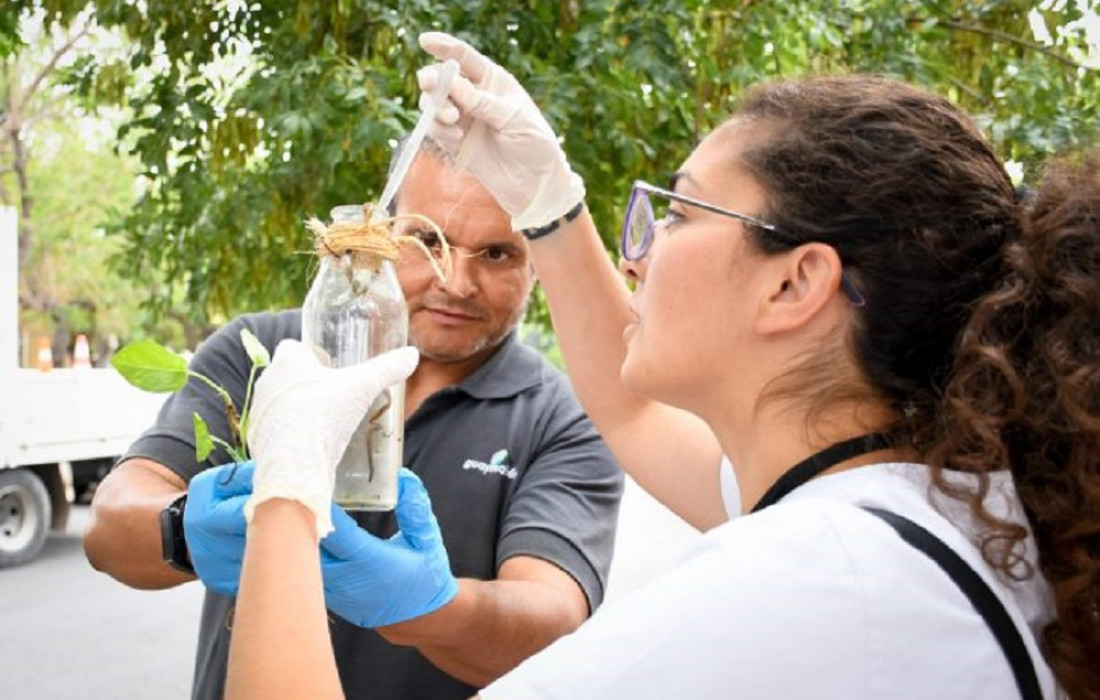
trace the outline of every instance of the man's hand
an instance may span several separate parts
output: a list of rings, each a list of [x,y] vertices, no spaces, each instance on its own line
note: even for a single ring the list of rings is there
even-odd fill
[[[183,519],[185,536],[192,564],[196,573],[208,589],[222,595],[235,596],[238,590],[244,552],[247,526],[243,511],[245,503],[251,492],[254,467],[252,462],[231,464],[202,472],[191,479]]]
[[[341,509],[333,505],[332,514],[335,530],[321,541],[322,572],[327,607],[342,618],[361,627],[377,627],[398,623],[433,612],[453,599],[458,590],[427,493],[420,479],[404,467],[400,472],[399,493],[396,516],[400,531],[389,539],[380,539],[361,529],[354,520]]]
[[[584,182],[571,168],[554,132],[528,94],[512,75],[464,42],[444,33],[428,32],[420,35],[420,46],[439,60],[456,59],[462,72],[453,80],[447,99],[439,110],[428,133],[455,157],[457,163],[474,174],[511,216],[514,230],[536,229],[557,221],[585,198]],[[437,83],[441,63],[420,70],[418,77],[424,100]]]
[[[318,536],[322,537],[332,530],[330,511],[336,468],[355,430],[362,421],[374,399],[387,387],[404,380],[413,372],[418,360],[416,348],[407,347],[385,353],[358,365],[339,368],[327,367],[313,349],[298,341],[284,339],[278,346],[271,364],[257,382],[247,439],[256,466],[253,481],[253,494],[245,506],[244,515],[249,521],[256,505],[270,498],[285,498],[301,502],[313,511],[317,519]]]

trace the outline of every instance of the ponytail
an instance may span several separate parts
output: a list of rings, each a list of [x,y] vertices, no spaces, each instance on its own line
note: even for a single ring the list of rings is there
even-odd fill
[[[1005,245],[1005,281],[979,300],[961,336],[954,372],[946,388],[939,432],[941,436],[931,451],[931,463],[980,473],[1009,466],[1039,550],[1039,568],[1052,588],[1057,617],[1042,633],[1044,653],[1064,688],[1074,700],[1100,698],[1100,389],[1100,153],[1074,162],[1063,161],[1051,166],[1037,192],[1019,205],[1024,222],[1019,238]],[[1012,570],[1012,551],[1026,534],[1016,525],[996,521],[979,506],[983,493],[969,495],[972,510],[993,528],[982,549],[990,563],[1006,571]]]

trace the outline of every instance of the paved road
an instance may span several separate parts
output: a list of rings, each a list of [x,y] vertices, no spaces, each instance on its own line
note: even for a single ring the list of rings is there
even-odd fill
[[[42,556],[30,564],[0,572],[0,697],[10,700],[56,700],[80,698],[132,700],[188,697],[202,590],[197,583],[165,591],[135,591],[92,569],[84,558],[80,536],[87,521],[87,506],[75,507],[66,534],[51,535]]]
[[[197,583],[165,591],[134,591],[91,569],[84,558],[80,538],[87,521],[87,506],[76,507],[66,534],[51,536],[42,557],[29,565],[0,571],[0,697],[4,700],[69,700],[76,697],[97,700],[187,699],[202,589]],[[681,549],[697,535],[632,484],[628,483],[608,597],[612,600],[673,561]]]

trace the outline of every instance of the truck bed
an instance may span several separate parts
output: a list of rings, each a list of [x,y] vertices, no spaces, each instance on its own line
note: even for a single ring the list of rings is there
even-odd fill
[[[167,394],[152,394],[130,386],[115,370],[108,368],[82,368],[78,369],[57,369],[47,372],[30,369],[20,369],[8,373],[0,403],[0,468],[59,462],[68,462],[119,456],[153,421]]]

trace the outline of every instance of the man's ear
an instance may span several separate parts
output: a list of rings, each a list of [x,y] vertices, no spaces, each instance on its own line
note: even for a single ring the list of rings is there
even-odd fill
[[[776,274],[772,292],[761,305],[755,325],[756,332],[763,334],[780,333],[798,329],[809,323],[838,293],[843,269],[836,249],[822,243],[808,243],[781,255],[782,262],[775,267]]]

